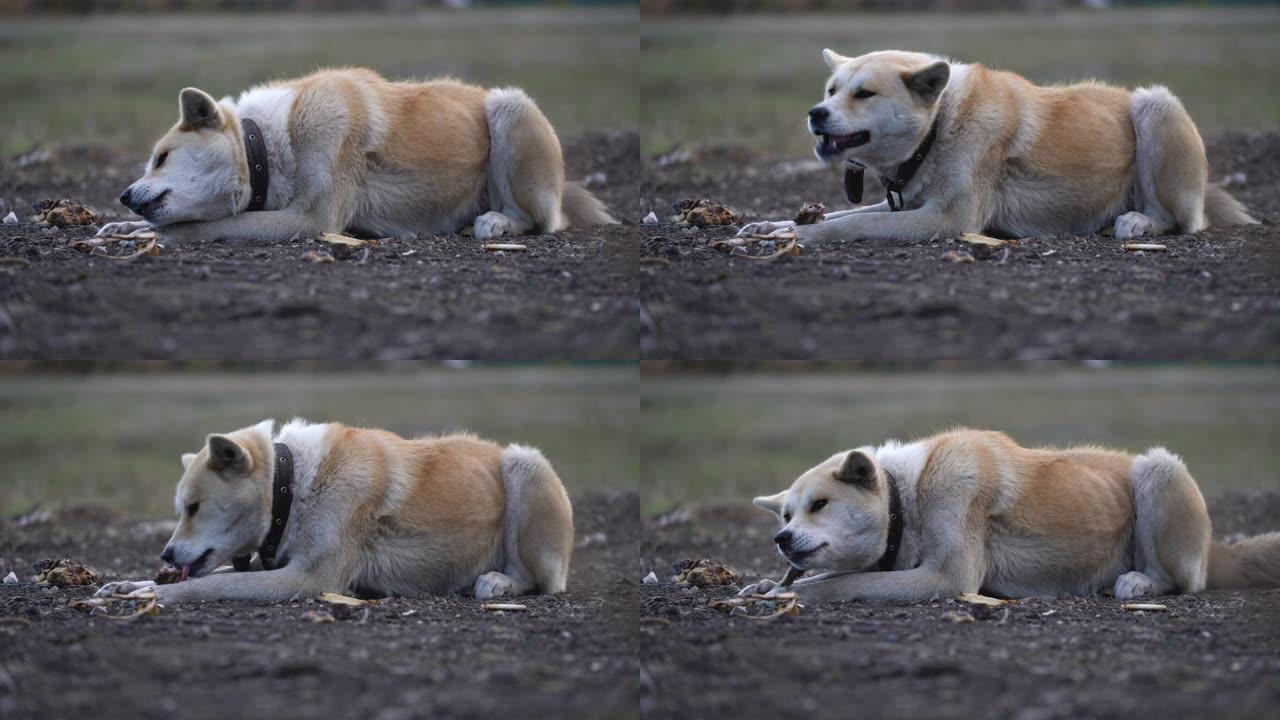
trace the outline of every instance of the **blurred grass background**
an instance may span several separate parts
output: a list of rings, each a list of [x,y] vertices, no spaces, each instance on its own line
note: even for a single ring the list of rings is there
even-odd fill
[[[571,493],[594,489],[636,489],[639,458],[632,438],[638,389],[638,369],[631,367],[562,367],[439,369],[390,369],[377,372],[187,372],[0,375],[0,512],[9,516],[35,507],[102,504],[137,515],[171,516],[173,491],[181,474],[179,455],[200,449],[207,433],[234,430],[270,417],[282,422],[299,415],[318,422],[337,420],[349,425],[382,427],[407,436],[466,429],[501,443],[518,442],[542,448]]]
[[[644,151],[660,154],[678,144],[735,143],[786,156],[811,157],[812,139],[804,127],[805,111],[820,98],[827,71],[820,54],[825,46],[851,56],[885,48],[931,52],[1018,72],[1038,83],[1058,83],[1093,78],[1129,87],[1163,83],[1179,96],[1204,133],[1222,129],[1271,129],[1280,125],[1280,8],[1104,10],[1045,13],[892,14],[687,16],[645,17],[641,24],[640,121]]]
[[[1225,488],[1280,488],[1280,445],[1276,441],[1280,413],[1280,367],[1124,367],[1091,369],[1050,365],[1016,371],[970,372],[749,372],[721,375],[642,371],[639,438],[641,495],[646,513],[711,501],[745,504],[755,495],[783,490],[801,473],[837,451],[894,438],[906,441],[961,425],[1002,430],[1024,445],[1066,445],[1094,443],[1136,452],[1161,444],[1183,457],[1206,495]]]
[[[38,144],[90,143],[143,153],[177,120],[177,94],[184,86],[197,86],[218,97],[233,95],[266,80],[298,76],[325,66],[354,65],[370,67],[393,79],[425,79],[445,75],[488,86],[521,86],[535,99],[563,137],[594,129],[636,129],[640,99],[634,84],[638,53],[638,11],[634,7],[585,10],[533,8],[378,14],[214,15],[115,15],[76,17],[6,17],[0,20],[0,97],[4,97],[4,116],[0,121],[0,150],[7,154],[23,152]]]

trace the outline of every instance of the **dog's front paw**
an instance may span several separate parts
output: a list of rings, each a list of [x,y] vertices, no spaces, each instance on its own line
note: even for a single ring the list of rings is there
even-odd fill
[[[738,593],[739,598],[752,595],[763,595],[768,594],[781,587],[778,582],[766,578],[745,587]]]
[[[142,233],[152,231],[152,226],[147,221],[125,221],[121,222],[106,223],[96,234],[95,237],[106,237],[110,236],[129,237],[135,237]]]
[[[202,229],[207,223],[195,222],[179,223],[155,228],[157,238],[162,245],[171,246],[179,246],[199,242],[203,239],[201,235]]]
[[[737,237],[778,237],[789,236],[797,227],[794,221],[785,220],[781,221],[770,221],[750,223],[746,225],[737,233]]]
[[[140,580],[142,581],[118,581],[104,584],[94,595],[98,597],[103,597],[115,595],[135,596],[156,591],[157,585],[154,581]]]

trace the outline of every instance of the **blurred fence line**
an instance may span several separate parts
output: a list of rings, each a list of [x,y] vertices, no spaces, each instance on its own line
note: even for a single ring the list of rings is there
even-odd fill
[[[481,7],[557,7],[634,6],[638,0],[0,0],[0,14],[60,14],[164,12],[272,12],[295,11],[334,12],[353,11],[411,11],[425,9]]]
[[[1280,4],[1275,0],[640,0],[641,11],[648,14],[763,12],[847,12],[851,11],[904,12],[919,11],[964,12],[1006,10],[1049,11],[1078,8],[1179,6],[1196,7],[1217,7]]]

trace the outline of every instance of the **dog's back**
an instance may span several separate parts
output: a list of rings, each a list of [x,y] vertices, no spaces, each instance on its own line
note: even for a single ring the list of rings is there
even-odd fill
[[[1023,448],[1011,442],[990,449],[999,455],[992,462],[1007,469],[997,473],[999,487],[988,509],[985,580],[983,587],[996,594],[1014,597],[1051,592],[1092,592],[1108,583],[1124,570],[1132,527],[1133,504],[1128,475],[1134,459],[1128,454],[1098,448],[1036,449]]]
[[[405,594],[451,592],[468,588],[475,578],[494,564],[501,542],[505,504],[500,445],[465,434],[409,440],[387,432],[340,426],[330,431],[332,450],[316,476],[333,494],[350,492],[354,503],[344,528],[334,529],[350,542],[358,558],[355,585],[388,593]]]

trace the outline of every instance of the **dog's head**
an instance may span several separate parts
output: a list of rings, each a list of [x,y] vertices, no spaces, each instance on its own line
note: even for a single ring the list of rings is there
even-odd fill
[[[779,551],[789,564],[800,570],[819,568],[858,571],[868,568],[883,555],[887,540],[889,511],[883,474],[867,450],[859,449],[837,454],[800,476],[789,489],[772,496],[755,497],[754,504],[775,514],[784,525],[774,538]]]
[[[927,134],[936,112],[937,103],[950,78],[950,63],[927,54],[893,51],[875,52],[849,59],[826,48],[822,55],[831,72],[824,89],[825,98],[808,111],[808,129],[820,138],[814,148],[818,158],[826,162],[834,161],[848,150],[856,158],[875,168],[885,169],[905,161]]]
[[[210,434],[200,452],[184,454],[181,458],[184,472],[177,488],[175,499],[179,522],[162,554],[162,559],[182,569],[184,576],[199,577],[228,562],[234,557],[251,553],[269,530],[273,468],[270,458],[273,422],[265,421],[257,425],[226,434]]]
[[[123,204],[156,227],[182,222],[215,220],[229,216],[240,210],[249,194],[249,170],[239,126],[232,111],[222,106],[206,93],[194,88],[181,90],[179,99],[180,119],[157,143],[147,164],[146,174],[126,188],[120,199]]]

